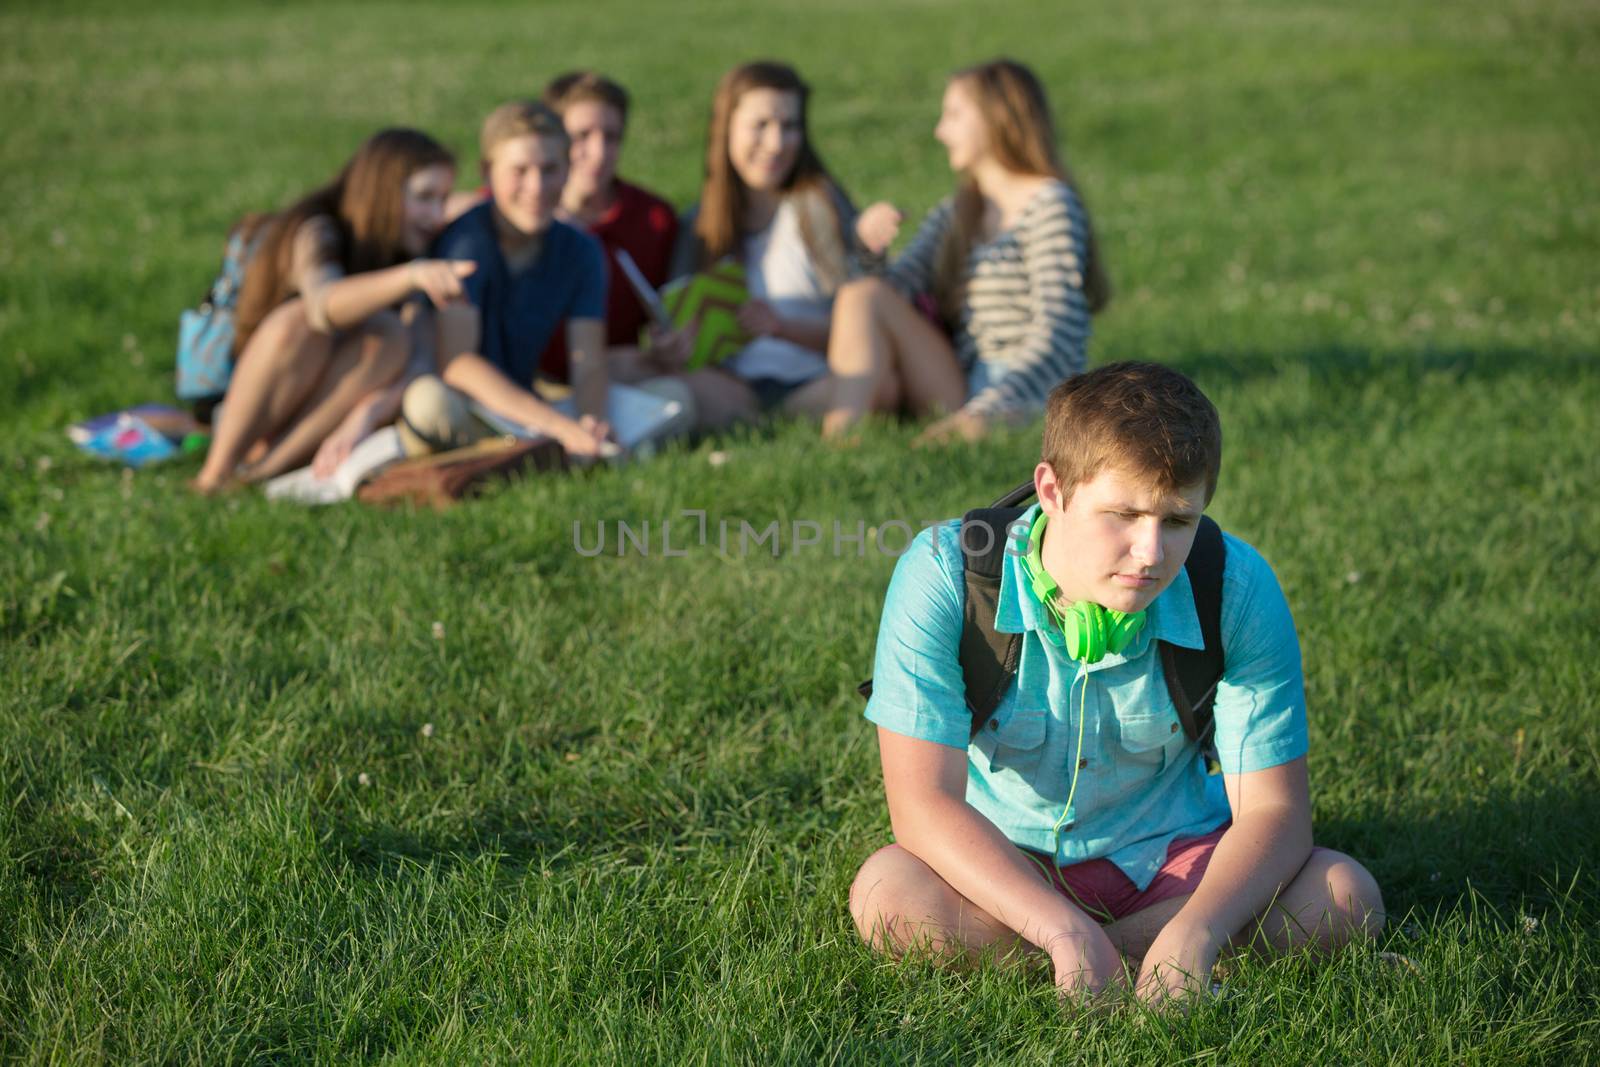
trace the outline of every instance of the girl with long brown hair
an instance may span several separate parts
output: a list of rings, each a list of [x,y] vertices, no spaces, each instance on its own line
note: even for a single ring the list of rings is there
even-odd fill
[[[192,487],[209,494],[234,481],[260,481],[315,459],[315,467],[328,474],[370,430],[394,417],[412,353],[431,361],[431,344],[413,345],[411,335],[431,334],[431,322],[412,331],[403,324],[397,306],[418,291],[441,305],[461,298],[460,279],[472,266],[421,258],[443,225],[445,200],[454,182],[454,158],[448,150],[420,131],[396,128],[380,131],[365,142],[334,179],[276,214],[246,220],[246,243],[252,247],[236,314],[235,371],[216,414],[213,443]]]
[[[901,217],[890,204],[875,204],[858,216],[844,192],[824,166],[809,137],[807,117],[810,89],[791,66],[760,60],[735,67],[720,80],[714,96],[707,140],[705,177],[699,203],[684,216],[671,274],[677,276],[701,270],[730,255],[742,261],[750,297],[738,311],[738,322],[753,339],[720,366],[694,371],[683,378],[695,395],[700,428],[714,429],[772,410],[821,415],[831,306],[835,291],[882,254],[896,233]],[[682,345],[656,354],[656,372],[681,370]]]
[[[881,278],[862,279],[843,287],[836,302],[828,353],[832,393],[823,424],[825,436],[841,435],[870,410],[942,416],[918,438],[923,443],[954,437],[979,439],[995,422],[1017,422],[1038,415],[1052,386],[1084,369],[1091,314],[1106,306],[1110,291],[1088,215],[1075,184],[1057,152],[1055,128],[1042,85],[1028,68],[1010,59],[998,59],[957,72],[947,83],[936,134],[959,178],[957,192],[930,212],[907,247]]]

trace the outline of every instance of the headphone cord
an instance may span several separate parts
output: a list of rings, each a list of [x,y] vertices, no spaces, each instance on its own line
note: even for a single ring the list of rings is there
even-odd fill
[[[1081,682],[1078,731],[1076,750],[1073,762],[1073,771],[1066,804],[1060,817],[1053,828],[1053,847],[1052,862],[1059,864],[1061,831],[1071,813],[1080,771],[1083,763],[1082,756],[1086,717],[1085,713],[1087,686],[1087,662],[1080,661],[1080,671],[1074,683]],[[1069,710],[1071,691],[1069,686]]]

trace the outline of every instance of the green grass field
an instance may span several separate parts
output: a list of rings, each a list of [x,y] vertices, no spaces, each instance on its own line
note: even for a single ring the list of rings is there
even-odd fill
[[[1579,1063],[1600,1058],[1600,266],[1600,14],[1590,2],[1090,5],[938,3],[739,5],[702,0],[670,15],[649,4],[417,8],[364,4],[152,7],[10,4],[0,11],[0,419],[0,1058],[36,1062],[866,1062]],[[1237,963],[1227,998],[1174,1019],[1063,1009],[1043,976],[994,968],[958,975],[874,959],[856,943],[843,902],[856,865],[889,836],[873,737],[852,688],[869,667],[889,555],[806,549],[781,554],[579,555],[572,524],[661,522],[690,507],[731,523],[935,520],[987,501],[1028,473],[1037,433],[939,452],[909,452],[913,428],[876,428],[859,451],[823,450],[804,426],[738,435],[636,466],[514,486],[445,515],[273,506],[254,496],[202,502],[182,491],[192,463],[129,475],[77,455],[61,431],[69,420],[169,395],[177,315],[210,283],[227,224],[323,180],[378,125],[414,123],[458,148],[469,181],[481,113],[575,64],[606,68],[636,93],[625,171],[683,204],[694,194],[711,85],[731,63],[765,53],[793,60],[816,87],[812,131],[824,157],[860,201],[889,196],[916,217],[950,187],[931,129],[945,72],[1000,52],[1030,61],[1048,82],[1118,290],[1091,358],[1158,358],[1192,373],[1223,411],[1228,451],[1213,515],[1267,553],[1294,606],[1307,666],[1317,839],[1365,859],[1384,887],[1392,920],[1381,948],[1410,957],[1415,972],[1354,950],[1327,962]]]

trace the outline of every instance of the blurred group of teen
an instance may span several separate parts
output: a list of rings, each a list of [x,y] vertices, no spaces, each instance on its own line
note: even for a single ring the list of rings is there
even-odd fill
[[[1035,419],[1053,386],[1084,369],[1091,316],[1110,296],[1088,213],[1062,158],[1046,94],[1034,73],[1012,60],[996,60],[956,72],[947,82],[934,132],[957,179],[954,192],[928,211],[897,255],[889,258],[903,215],[886,199],[858,209],[809,136],[810,89],[793,68],[775,61],[745,63],[724,74],[713,93],[700,198],[683,212],[618,172],[632,105],[625,88],[596,72],[573,72],[550,81],[539,100],[505,102],[482,121],[479,182],[459,192],[457,158],[434,138],[415,129],[389,128],[370,136],[332,180],[276,213],[249,217],[235,233],[243,250],[226,389],[195,404],[214,436],[193,488],[208,493],[307,465],[328,473],[376,428],[397,422],[412,449],[447,451],[490,434],[484,412],[555,439],[575,459],[615,452],[615,428],[606,421],[608,390],[624,383],[673,403],[664,434],[707,433],[773,415],[814,420],[824,438],[845,438],[872,412],[926,420],[919,441],[978,440],[995,425]],[[649,291],[732,264],[738,296],[721,314],[732,343],[711,346],[703,332],[714,297],[674,318],[650,313]],[[628,281],[623,259],[643,278]]]

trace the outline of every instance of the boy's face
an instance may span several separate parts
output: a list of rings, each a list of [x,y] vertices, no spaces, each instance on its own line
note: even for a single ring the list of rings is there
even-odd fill
[[[543,232],[553,219],[567,174],[567,156],[562,142],[553,138],[526,135],[508,139],[495,146],[486,176],[496,208],[515,229],[530,236]]]
[[[563,114],[564,125],[571,140],[569,182],[586,195],[609,190],[616,176],[624,129],[622,115],[617,109],[600,100],[584,99],[569,104]]]
[[[1123,612],[1140,612],[1171,584],[1190,552],[1207,496],[1203,481],[1170,493],[1152,487],[1146,478],[1110,467],[1072,489],[1060,485],[1048,463],[1039,463],[1034,476],[1042,507],[1049,519],[1042,548],[1042,562],[1069,601],[1086,600]]]

